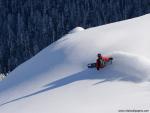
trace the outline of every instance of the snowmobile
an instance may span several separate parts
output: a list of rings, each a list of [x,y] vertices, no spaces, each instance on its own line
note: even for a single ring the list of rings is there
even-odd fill
[[[112,64],[113,58],[111,57],[110,56],[108,61],[104,61],[104,66],[103,67],[107,66],[108,65]],[[89,68],[96,68],[96,63],[90,63],[86,66]]]

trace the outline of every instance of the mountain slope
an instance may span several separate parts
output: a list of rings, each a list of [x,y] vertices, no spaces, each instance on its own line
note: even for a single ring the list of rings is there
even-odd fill
[[[148,109],[150,90],[149,92],[150,64],[150,54],[149,50],[150,48],[149,44],[150,40],[149,36],[150,22],[150,15],[146,15],[141,17],[98,27],[88,29],[66,35],[59,40],[43,50],[34,57],[23,64],[17,67],[14,71],[10,73],[8,77],[0,83],[0,112],[4,113],[8,113],[12,112],[17,113],[47,113],[51,112],[56,113],[81,113],[85,112],[90,113],[97,113],[101,112],[108,113],[116,113],[120,110],[133,109]],[[104,54],[114,56],[114,63],[99,71],[94,70],[96,69],[87,69],[86,65],[91,62],[95,62],[97,52]]]

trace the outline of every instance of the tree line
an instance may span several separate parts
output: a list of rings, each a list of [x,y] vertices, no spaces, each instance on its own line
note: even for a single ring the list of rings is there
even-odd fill
[[[77,26],[82,26],[80,27],[87,28],[97,26],[122,20],[128,19],[142,15],[150,12],[150,0],[0,0],[0,73],[7,73],[13,70],[20,64],[32,57],[40,51],[47,46],[60,38],[64,35],[70,30]]]

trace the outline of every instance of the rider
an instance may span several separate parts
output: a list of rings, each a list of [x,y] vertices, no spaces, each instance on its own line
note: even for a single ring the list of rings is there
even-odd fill
[[[103,56],[99,53],[97,56],[98,56],[97,60],[96,61],[96,67],[98,71],[100,68],[104,68],[105,67],[105,63],[109,61],[109,57]]]

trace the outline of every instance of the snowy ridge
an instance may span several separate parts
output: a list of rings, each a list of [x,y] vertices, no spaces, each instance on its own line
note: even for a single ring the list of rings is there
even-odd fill
[[[93,113],[118,113],[118,109],[148,109],[149,101],[148,103],[150,93],[149,89],[150,71],[150,51],[149,53],[150,46],[149,44],[150,40],[149,36],[150,22],[150,14],[137,18],[88,29],[66,35],[56,42],[47,47],[34,57],[16,68],[7,78],[0,83],[0,112],[5,113],[47,113],[51,112],[56,113]],[[113,64],[106,67],[97,72],[96,69],[89,69],[85,66],[91,62],[95,62],[97,53],[101,52],[106,55],[113,56],[114,58]],[[18,106],[23,109],[18,109]]]
[[[85,29],[81,27],[77,27],[73,29],[69,32],[69,34],[74,33],[76,33],[84,30]]]

